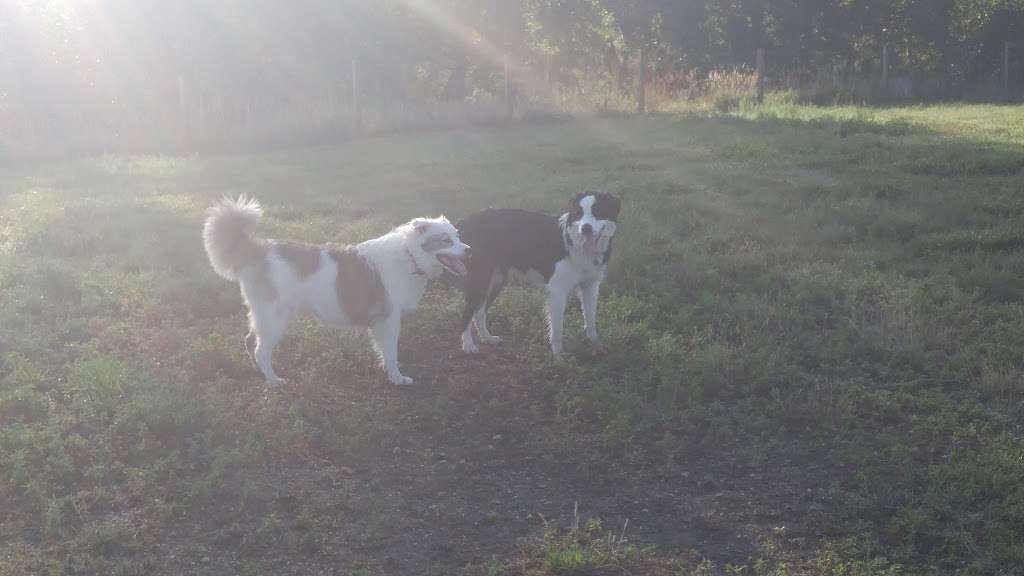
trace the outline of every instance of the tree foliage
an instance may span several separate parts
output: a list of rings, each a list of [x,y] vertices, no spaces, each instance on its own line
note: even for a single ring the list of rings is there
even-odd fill
[[[463,100],[501,93],[502,55],[507,51],[517,67],[564,87],[576,87],[598,76],[625,86],[623,71],[641,45],[648,47],[659,70],[703,70],[752,64],[757,47],[767,48],[771,70],[816,69],[838,66],[867,71],[877,67],[883,45],[888,44],[897,69],[953,85],[995,81],[1000,75],[1004,42],[1014,42],[1014,79],[1024,72],[1024,0],[381,0],[207,1],[105,0],[70,2],[63,0],[0,1],[0,114],[85,115],[113,105],[127,111],[172,108],[182,99],[284,101],[326,97],[340,100],[350,93],[351,59],[358,58],[366,72],[361,89],[369,98],[404,101]]]

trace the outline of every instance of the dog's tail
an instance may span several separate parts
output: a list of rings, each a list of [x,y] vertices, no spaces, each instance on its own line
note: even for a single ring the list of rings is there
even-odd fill
[[[203,230],[204,245],[210,262],[215,272],[226,279],[234,281],[238,279],[238,271],[247,265],[255,263],[264,257],[264,243],[252,235],[251,230],[261,219],[263,212],[257,201],[242,195],[236,200],[226,197],[209,208]]]

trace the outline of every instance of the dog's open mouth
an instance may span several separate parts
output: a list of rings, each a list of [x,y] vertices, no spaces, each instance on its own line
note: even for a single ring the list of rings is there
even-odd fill
[[[583,235],[582,251],[586,254],[591,255],[595,254],[598,248],[598,241],[600,237],[600,233],[592,233],[589,235]]]
[[[440,263],[450,272],[459,277],[465,277],[467,273],[467,269],[464,263],[460,258],[447,254],[437,254],[436,256]]]

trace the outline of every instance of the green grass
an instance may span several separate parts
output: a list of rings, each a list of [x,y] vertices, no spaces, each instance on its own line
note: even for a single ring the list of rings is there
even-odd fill
[[[1024,562],[1024,223],[1024,107],[810,108],[777,97],[761,108],[742,103],[731,114],[688,110],[651,116],[373,138],[334,147],[223,157],[106,157],[21,168],[0,178],[0,496],[0,574],[307,573],[326,565],[356,573],[422,573],[594,574],[633,569],[644,573],[845,574],[1016,574]],[[537,290],[513,288],[498,301],[493,330],[508,337],[502,349],[470,362],[457,355],[458,294],[439,286],[402,330],[403,369],[423,385],[407,395],[385,387],[365,339],[298,323],[280,346],[276,364],[291,390],[267,395],[240,346],[245,321],[236,287],[213,275],[198,237],[204,208],[223,194],[252,193],[268,210],[261,234],[313,241],[357,242],[414,216],[443,213],[456,218],[490,205],[559,211],[571,193],[600,187],[622,195],[624,211],[600,311],[601,344],[585,344],[577,310],[568,317],[568,359],[558,364],[548,358]],[[573,508],[574,493],[600,500],[604,520],[638,527],[626,539],[595,529],[546,530],[534,511]],[[530,502],[518,508],[496,486],[519,473],[529,475]],[[639,497],[664,493],[692,516],[676,517]],[[736,534],[760,543],[754,551],[726,546]],[[488,475],[488,462],[504,459],[507,473]],[[670,526],[693,538],[659,537]]]

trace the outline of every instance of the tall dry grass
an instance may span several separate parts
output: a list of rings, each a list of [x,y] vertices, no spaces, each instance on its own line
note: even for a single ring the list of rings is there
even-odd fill
[[[724,112],[730,111],[736,108],[746,99],[751,99],[756,95],[757,72],[748,67],[737,67],[726,69],[716,69],[706,73],[694,69],[672,72],[656,76],[649,85],[648,94],[651,99],[649,104],[652,109],[670,110],[680,104],[695,105]]]

